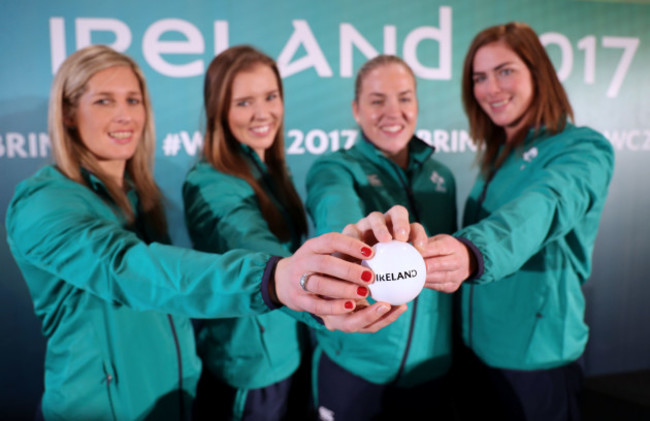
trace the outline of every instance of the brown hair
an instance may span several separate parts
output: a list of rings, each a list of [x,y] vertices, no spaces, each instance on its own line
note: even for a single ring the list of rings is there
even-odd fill
[[[381,54],[365,62],[358,72],[355,80],[354,101],[358,103],[360,93],[363,81],[368,74],[375,69],[390,64],[397,64],[403,66],[409,73],[412,77],[414,82],[414,87],[417,87],[417,80],[410,66],[400,57],[393,55],[389,55]]]
[[[271,230],[282,241],[290,240],[291,232],[280,211],[274,204],[253,174],[241,153],[241,146],[230,130],[228,116],[232,100],[232,87],[235,77],[239,72],[248,71],[260,65],[267,66],[272,70],[276,77],[281,99],[284,100],[282,81],[275,61],[263,53],[250,46],[243,45],[229,48],[221,53],[212,60],[205,75],[204,88],[204,104],[206,115],[206,127],[203,153],[207,161],[217,170],[243,179],[252,187],[259,202],[261,211]],[[280,198],[286,205],[292,221],[297,223],[301,235],[306,234],[307,228],[304,206],[291,180],[285,160],[283,131],[285,126],[282,121],[272,146],[264,152],[264,159],[270,175],[279,189]]]
[[[470,135],[479,147],[486,146],[478,157],[482,172],[487,173],[491,167],[498,168],[513,148],[522,143],[531,126],[538,130],[544,126],[549,132],[554,133],[562,131],[568,119],[573,119],[573,111],[565,91],[547,54],[536,33],[526,23],[511,22],[506,24],[489,27],[477,34],[471,43],[465,58],[462,77],[462,99],[465,112],[468,116]],[[493,42],[501,42],[513,51],[525,64],[531,74],[533,85],[533,100],[528,111],[528,120],[526,125],[515,136],[512,142],[508,142],[501,154],[497,156],[500,145],[505,143],[505,129],[495,124],[483,110],[474,97],[473,65],[474,57],[480,48]]]
[[[130,68],[138,80],[141,91],[146,116],[146,120],[141,139],[132,157],[127,160],[125,169],[138,195],[142,211],[148,224],[160,234],[165,234],[167,229],[160,191],[155,183],[152,172],[155,150],[155,133],[152,109],[144,76],[136,62],[127,56],[103,45],[94,45],[82,49],[70,55],[62,64],[57,72],[52,84],[49,103],[48,128],[55,161],[58,169],[69,178],[81,184],[87,185],[81,173],[82,166],[100,179],[105,186],[111,198],[122,212],[129,223],[133,223],[135,213],[124,189],[102,171],[95,157],[84,145],[74,127],[70,127],[66,122],[73,121],[81,97],[86,90],[88,81],[98,72],[111,67],[122,66]]]

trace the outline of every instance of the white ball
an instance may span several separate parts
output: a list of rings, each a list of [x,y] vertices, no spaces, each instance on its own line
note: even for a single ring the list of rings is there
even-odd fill
[[[363,260],[361,264],[372,269],[375,274],[375,282],[369,285],[371,296],[376,301],[388,302],[393,305],[405,304],[417,297],[423,288],[426,277],[426,265],[420,253],[409,243],[393,240],[394,241],[377,243],[373,248],[375,252],[373,259]]]

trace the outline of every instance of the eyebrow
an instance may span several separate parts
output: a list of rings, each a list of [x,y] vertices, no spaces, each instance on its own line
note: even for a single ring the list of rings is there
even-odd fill
[[[373,92],[369,93],[369,96],[376,96],[383,97],[387,96],[386,94],[377,92]],[[414,93],[414,90],[410,89],[399,92],[398,95],[401,95],[410,94]]]
[[[232,101],[240,101],[248,99],[254,98],[255,95],[246,95],[248,96],[237,97],[233,97]],[[263,94],[265,96],[275,93],[279,94],[281,90],[277,89],[273,89],[273,90],[268,91]]]
[[[488,70],[498,70],[506,66],[511,65],[515,62],[509,61],[508,61],[498,65],[493,68]],[[483,71],[473,71],[473,74],[481,74],[486,73]]]
[[[91,90],[90,95],[95,96],[113,96],[115,93],[111,91],[104,91],[92,92]],[[142,96],[142,92],[140,91],[129,91],[125,93],[128,95],[137,95]]]

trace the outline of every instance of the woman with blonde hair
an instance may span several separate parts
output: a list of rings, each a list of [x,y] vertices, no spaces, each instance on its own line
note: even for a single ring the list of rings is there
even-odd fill
[[[358,287],[365,284],[368,270],[355,263],[330,256],[336,251],[360,260],[373,254],[368,245],[352,237],[390,239],[385,220],[396,218],[400,228],[394,234],[403,239],[411,235],[423,240],[418,226],[409,226],[404,211],[396,208],[386,215],[372,215],[347,228],[348,235],[332,234],[307,243],[286,259],[242,250],[219,255],[169,247],[160,195],[151,175],[155,135],[148,92],[142,72],[132,59],[105,46],[91,46],[75,52],[63,62],[52,83],[49,126],[55,161],[18,185],[9,207],[6,220],[8,244],[27,284],[46,339],[45,386],[40,415],[47,419],[187,419],[202,365],[196,355],[192,326],[188,317],[205,318],[240,316],[263,313],[283,305],[286,312],[305,311],[324,316],[329,326],[346,330],[378,329],[394,320],[395,313],[383,319],[380,314],[354,310]],[[298,283],[302,273],[318,273],[317,283],[312,276],[306,293]]]

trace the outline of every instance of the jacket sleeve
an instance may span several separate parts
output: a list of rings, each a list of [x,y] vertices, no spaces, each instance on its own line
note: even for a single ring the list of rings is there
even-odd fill
[[[354,176],[350,168],[339,161],[326,157],[316,161],[309,171],[306,179],[307,191],[307,209],[315,226],[315,234],[320,235],[330,232],[341,232],[348,224],[357,222],[365,216],[364,206],[355,188]]]
[[[592,218],[590,226],[596,227],[606,197],[614,166],[614,155],[609,141],[594,132],[570,141],[544,164],[544,168],[536,173],[522,193],[512,200],[505,203],[480,222],[467,226],[454,235],[470,241],[481,253],[485,271],[474,283],[487,283],[501,279],[517,271],[533,256],[547,245],[575,229],[580,221]]]
[[[183,187],[183,194],[186,222],[191,239],[197,249],[205,251],[221,252],[237,248],[263,252],[280,256],[287,256],[291,254],[271,231],[259,207],[259,203],[252,188],[243,180],[221,174],[211,170],[200,175],[191,173]]]
[[[53,279],[59,279],[105,300],[124,305],[139,311],[152,310],[198,318],[231,317],[262,313],[269,310],[263,299],[260,286],[269,255],[236,250],[222,255],[204,253],[157,243],[146,244],[130,231],[123,228],[111,214],[110,208],[97,199],[94,193],[69,181],[66,185],[32,186],[28,183],[19,187],[8,210],[7,219],[7,236],[10,247],[17,261],[25,263],[29,270],[39,270],[51,274]]]

